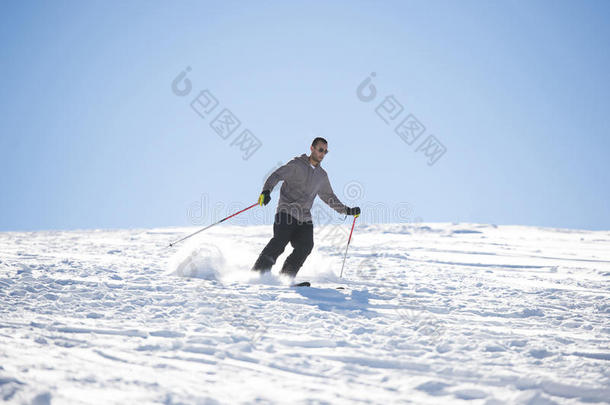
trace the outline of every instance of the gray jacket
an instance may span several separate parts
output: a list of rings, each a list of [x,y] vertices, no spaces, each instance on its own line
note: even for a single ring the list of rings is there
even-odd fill
[[[311,208],[315,197],[319,196],[323,201],[340,214],[346,214],[347,207],[342,203],[334,193],[330,184],[326,171],[319,165],[314,168],[310,165],[308,155],[302,154],[279,168],[271,174],[264,184],[263,189],[271,192],[277,183],[283,180],[284,182],[280,190],[280,195],[277,212],[285,212],[302,222],[312,221]]]

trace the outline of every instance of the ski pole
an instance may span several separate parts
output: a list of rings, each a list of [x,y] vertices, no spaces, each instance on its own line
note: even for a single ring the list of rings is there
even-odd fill
[[[340,276],[341,279],[342,275],[344,267],[348,249],[350,243],[356,220],[356,218],[360,215],[355,215],[354,218],[350,233],[347,244],[344,257],[341,271]]]
[[[195,232],[181,239],[176,241],[169,244],[169,247],[173,247],[176,244],[191,237],[212,227],[239,214],[256,206],[260,204],[258,202],[254,204],[223,219],[206,227]]]

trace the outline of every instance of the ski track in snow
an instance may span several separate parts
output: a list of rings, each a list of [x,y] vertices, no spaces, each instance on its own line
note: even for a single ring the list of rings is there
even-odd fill
[[[275,274],[260,279],[247,270],[271,235],[271,226],[219,226],[173,249],[166,244],[193,231],[193,227],[140,230],[0,232],[0,398],[8,402],[40,404],[57,403],[348,403],[393,404],[397,403],[544,404],[609,403],[610,394],[610,232],[469,224],[357,224],[342,280],[338,277],[349,225],[339,226],[343,236],[336,244],[329,241],[325,227],[316,227],[316,246],[296,281],[311,280],[314,287],[292,288]],[[292,249],[288,246],[276,268]]]

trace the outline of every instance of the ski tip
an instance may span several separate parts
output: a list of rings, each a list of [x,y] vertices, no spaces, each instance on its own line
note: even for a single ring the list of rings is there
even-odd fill
[[[311,283],[306,281],[300,283],[292,284],[291,287],[310,287],[311,285]]]

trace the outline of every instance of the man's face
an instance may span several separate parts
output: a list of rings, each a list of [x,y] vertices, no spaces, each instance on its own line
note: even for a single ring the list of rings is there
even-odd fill
[[[315,146],[311,146],[311,155],[313,160],[319,162],[321,162],[325,156],[328,150],[328,146],[327,144],[322,142],[318,142]]]

